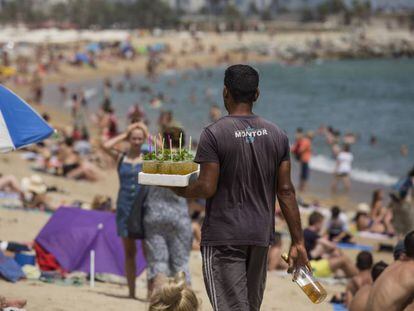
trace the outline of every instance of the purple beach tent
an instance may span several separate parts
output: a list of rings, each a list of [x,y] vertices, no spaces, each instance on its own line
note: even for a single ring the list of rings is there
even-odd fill
[[[69,272],[76,271],[81,271],[86,273],[90,273],[91,251],[95,251],[94,270],[97,273],[108,273],[123,276],[125,275],[124,264],[125,260],[123,247],[121,241],[116,232],[115,214],[108,212],[77,209],[79,208],[60,207],[52,216],[43,228],[35,240],[40,246],[53,255],[61,267]],[[137,276],[141,274],[146,267],[146,263],[141,246],[141,242],[137,240],[137,249],[136,272]]]
[[[49,137],[54,131],[54,130],[42,117],[17,95],[2,85],[0,85],[0,152],[5,153],[35,143],[39,142]]]

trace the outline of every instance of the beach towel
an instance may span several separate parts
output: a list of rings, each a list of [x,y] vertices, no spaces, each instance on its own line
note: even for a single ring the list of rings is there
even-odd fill
[[[365,245],[349,243],[338,243],[337,246],[341,249],[349,249],[353,250],[368,251],[372,251],[373,249],[373,247],[369,245]]]
[[[344,306],[346,305],[335,303],[333,303],[332,306],[333,306],[333,310],[336,311],[345,311],[349,310]]]
[[[364,231],[360,231],[362,232],[358,232],[358,236],[364,238],[376,240],[390,240],[393,239],[388,236],[388,235],[377,233],[370,232]]]
[[[15,261],[15,260],[11,258],[6,256],[0,251],[0,276],[2,277],[8,281],[13,282],[13,283],[24,277],[24,274],[21,268]]]

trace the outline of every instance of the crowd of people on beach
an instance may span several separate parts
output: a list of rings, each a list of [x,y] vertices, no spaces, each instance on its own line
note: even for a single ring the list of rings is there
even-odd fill
[[[52,211],[58,208],[49,201],[48,193],[65,190],[46,184],[41,176],[47,173],[63,178],[93,182],[103,179],[107,170],[116,169],[119,177],[119,189],[115,207],[108,197],[96,197],[90,204],[94,210],[116,211],[117,232],[123,243],[125,254],[125,269],[130,298],[136,298],[135,279],[136,246],[135,239],[129,236],[128,221],[137,198],[144,193],[141,204],[145,211],[143,222],[145,234],[143,246],[147,264],[147,297],[151,305],[150,310],[198,310],[200,303],[191,288],[191,278],[189,267],[190,251],[202,249],[201,228],[205,219],[205,199],[183,198],[171,189],[156,187],[143,187],[138,184],[137,177],[142,168],[142,157],[149,151],[148,136],[157,137],[157,144],[162,144],[162,138],[172,140],[172,148],[178,148],[180,136],[186,139],[185,130],[176,120],[172,111],[160,109],[157,127],[159,133],[150,133],[149,128],[150,123],[142,106],[138,104],[131,106],[126,117],[126,129],[121,131],[123,123],[118,118],[111,94],[115,88],[119,90],[125,87],[135,88],[130,72],[126,69],[123,84],[115,85],[107,78],[104,82],[104,98],[98,112],[92,113],[85,93],[81,91],[70,94],[64,84],[59,85],[59,91],[63,102],[69,100],[71,120],[70,126],[56,125],[50,115],[43,114],[44,119],[49,122],[58,130],[58,134],[40,143],[25,149],[22,154],[36,173],[20,181],[13,175],[0,176],[0,192],[14,193],[25,208]],[[330,209],[322,208],[318,202],[301,205],[302,215],[307,215],[308,225],[303,232],[307,256],[315,276],[321,278],[345,277],[350,280],[344,293],[334,299],[347,305],[350,310],[381,310],[376,307],[381,303],[397,310],[413,292],[412,280],[402,277],[408,272],[412,273],[414,257],[414,232],[405,235],[404,242],[399,242],[394,253],[396,261],[388,266],[384,262],[373,263],[372,254],[366,251],[360,252],[355,264],[341,248],[346,246],[357,245],[356,238],[362,233],[379,234],[383,237],[398,237],[392,221],[397,215],[390,205],[413,197],[413,169],[394,192],[390,204],[385,203],[385,192],[379,188],[373,193],[371,205],[360,204],[352,215],[335,206]],[[338,184],[342,182],[346,192],[350,191],[350,177],[353,159],[351,146],[357,138],[350,132],[341,137],[331,126],[318,129],[318,134],[323,135],[331,148],[336,164],[331,190],[336,193]],[[309,164],[312,157],[312,143],[315,133],[298,128],[290,152],[300,164],[300,180],[298,188],[303,193],[307,189],[310,172]],[[280,231],[274,237],[267,258],[267,270],[285,270],[290,266],[280,258],[285,240]],[[149,94],[150,106],[157,108],[163,99],[164,94],[154,94],[151,89],[136,87],[139,92]],[[35,74],[32,84],[35,102],[42,102],[42,79]],[[158,59],[155,53],[147,63],[147,76],[150,81],[155,81]],[[276,205],[276,225],[286,231],[287,222],[280,205]],[[222,109],[213,103],[210,108],[209,117],[212,123],[221,119]],[[0,296],[1,306],[23,306],[23,302],[14,302]],[[392,286],[392,292],[386,287],[399,276],[402,280],[401,287]],[[126,48],[120,57],[134,57],[134,53]],[[96,66],[91,53],[88,58],[88,65]],[[74,59],[73,65],[77,66],[84,61]],[[118,51],[118,47],[108,47],[109,51]],[[198,147],[193,139],[193,148]],[[170,70],[176,69],[170,64]]]

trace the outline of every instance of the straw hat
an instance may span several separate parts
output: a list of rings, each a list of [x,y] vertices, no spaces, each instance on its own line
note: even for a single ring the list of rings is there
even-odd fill
[[[44,182],[41,176],[37,175],[33,175],[30,177],[24,177],[22,180],[22,185],[23,191],[28,192],[32,192],[38,194],[42,194],[46,193],[47,189],[47,185]]]
[[[357,207],[357,211],[363,213],[369,213],[370,211],[370,206],[366,203],[359,203]]]

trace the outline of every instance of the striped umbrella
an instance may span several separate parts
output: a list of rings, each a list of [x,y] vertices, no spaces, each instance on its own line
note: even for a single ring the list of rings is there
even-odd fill
[[[14,93],[0,84],[0,152],[5,153],[35,143],[39,142],[49,137],[55,130],[34,110],[27,103]]]

